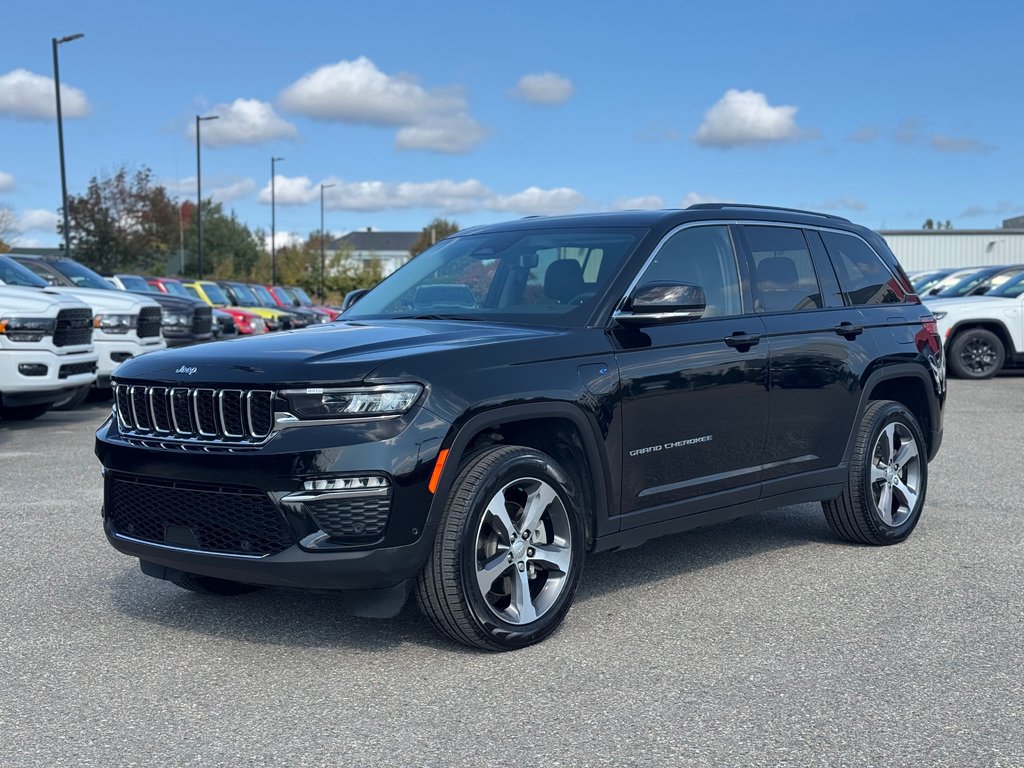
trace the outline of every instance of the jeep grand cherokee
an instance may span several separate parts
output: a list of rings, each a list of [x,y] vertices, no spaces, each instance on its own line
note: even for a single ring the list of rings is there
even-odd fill
[[[437,629],[457,642],[498,651],[541,641],[561,623],[570,608],[587,552],[634,546],[654,537],[788,504],[819,501],[837,537],[862,544],[894,544],[907,538],[919,521],[926,494],[928,462],[940,447],[945,386],[942,350],[933,320],[880,236],[836,216],[754,206],[714,204],[677,211],[628,212],[529,219],[460,231],[418,256],[365,295],[332,325],[145,356],[117,370],[114,413],[98,431],[96,448],[105,473],[104,531],[113,547],[140,560],[143,572],[198,592],[233,594],[269,586],[338,590],[349,610],[360,615],[393,616],[412,592]]]

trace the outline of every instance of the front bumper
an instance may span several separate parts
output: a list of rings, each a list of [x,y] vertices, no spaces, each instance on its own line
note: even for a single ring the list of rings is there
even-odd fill
[[[62,355],[39,349],[19,350],[5,349],[0,352],[0,388],[5,403],[9,405],[25,405],[57,401],[65,390],[91,385],[96,379],[97,354],[93,352]],[[19,365],[44,365],[47,370],[44,376],[26,376],[19,371]],[[74,370],[85,368],[84,372],[67,374],[68,366],[75,366]],[[61,367],[65,367],[65,377],[61,378]]]
[[[109,338],[100,339],[97,333],[94,337],[94,343],[98,358],[98,365],[96,385],[102,388],[109,388],[111,375],[121,363],[140,355],[167,349],[167,343],[161,338],[147,337],[145,341],[141,341],[132,335],[127,335],[122,339],[110,339],[111,334],[103,334]]]

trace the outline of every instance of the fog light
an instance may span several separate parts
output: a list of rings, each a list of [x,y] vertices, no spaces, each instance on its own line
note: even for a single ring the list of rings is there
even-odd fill
[[[122,363],[133,358],[133,356],[131,353],[123,352],[115,352],[111,354],[111,360],[116,363]]]
[[[41,364],[22,363],[18,365],[19,373],[26,376],[45,376],[48,371],[48,366]]]
[[[322,491],[355,490],[387,488],[389,484],[387,478],[380,476],[363,476],[359,477],[352,477],[310,480],[305,481],[303,485],[305,491]]]

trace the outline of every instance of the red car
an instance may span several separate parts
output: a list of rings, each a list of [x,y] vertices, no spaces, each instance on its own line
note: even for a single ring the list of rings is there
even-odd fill
[[[302,288],[295,286],[285,287],[284,286],[265,286],[277,304],[283,308],[303,307],[325,315],[332,321],[336,320],[341,313],[338,309],[322,305],[315,304]]]
[[[218,309],[231,315],[234,320],[235,326],[239,334],[244,335],[262,334],[267,332],[267,328],[263,318],[251,312],[234,307],[226,306]],[[184,285],[181,281],[175,278],[161,277],[146,277],[147,283],[160,292],[191,298],[196,298]]]

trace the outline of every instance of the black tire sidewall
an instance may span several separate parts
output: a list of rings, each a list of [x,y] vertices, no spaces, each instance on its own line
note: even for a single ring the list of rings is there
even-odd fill
[[[886,542],[893,543],[904,541],[911,534],[919,521],[926,498],[928,479],[927,447],[921,429],[912,413],[903,406],[894,402],[889,402],[875,413],[869,439],[865,447],[865,453],[860,459],[860,491],[868,520],[878,536]],[[906,521],[898,526],[889,526],[877,515],[871,484],[870,468],[875,446],[882,430],[891,423],[900,423],[910,431],[917,444],[921,469],[921,480],[916,507]]]
[[[981,328],[976,328],[959,332],[950,346],[948,364],[952,371],[957,377],[976,380],[990,378],[999,373],[1005,362],[1005,348],[1000,338],[994,332]],[[999,356],[997,363],[990,372],[980,374],[972,371],[964,366],[960,358],[963,348],[973,337],[981,337],[991,344]]]
[[[578,495],[574,485],[565,472],[548,457],[538,452],[510,456],[504,460],[472,491],[463,523],[459,548],[459,573],[462,590],[475,623],[493,642],[508,648],[522,647],[538,642],[553,632],[564,619],[571,606],[582,571],[584,555],[584,528]],[[501,488],[511,481],[523,478],[542,480],[553,487],[565,507],[571,528],[571,565],[566,584],[553,607],[536,621],[524,627],[508,623],[495,616],[481,594],[476,583],[476,534],[486,505]]]

